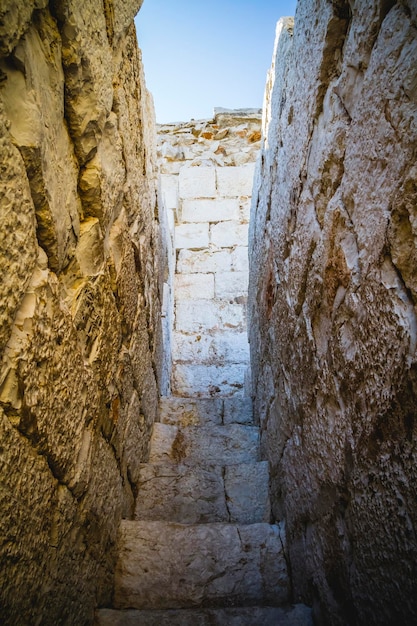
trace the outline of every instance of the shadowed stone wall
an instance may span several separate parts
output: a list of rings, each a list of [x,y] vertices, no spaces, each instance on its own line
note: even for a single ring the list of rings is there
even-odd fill
[[[298,3],[294,29],[291,18],[279,22],[272,68],[268,79],[264,115],[264,142],[255,177],[251,218],[250,329],[255,413],[261,421],[263,450],[271,464],[273,509],[276,519],[285,518],[295,601],[313,602],[319,624],[409,624],[417,622],[417,491],[416,415],[417,397],[416,356],[417,164],[417,8],[415,2],[304,0]]]
[[[146,458],[150,430],[157,413],[157,376],[160,365],[160,314],[157,252],[160,247],[156,211],[153,110],[145,85],[133,20],[142,0],[53,0],[3,1],[0,13],[0,150],[1,154],[0,295],[0,476],[0,611],[3,624],[91,624],[95,604],[110,601],[116,535],[120,519],[132,515],[140,462]]]

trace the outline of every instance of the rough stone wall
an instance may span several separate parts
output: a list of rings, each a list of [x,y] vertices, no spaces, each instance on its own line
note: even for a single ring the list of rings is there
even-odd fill
[[[160,198],[167,215],[167,228],[171,249],[165,282],[164,317],[165,354],[172,354],[172,370],[167,361],[165,394],[172,393],[185,396],[195,395],[206,396],[243,394],[249,362],[246,317],[248,278],[248,222],[255,160],[259,150],[261,134],[261,111],[250,109],[235,110],[215,109],[214,120],[193,120],[188,123],[164,125],[158,128],[158,154],[161,172],[160,181]]]
[[[140,461],[146,458],[149,433],[157,412],[157,371],[160,366],[159,297],[157,252],[159,248],[154,167],[153,110],[145,85],[133,20],[142,0],[33,0],[5,1],[0,8],[0,145],[1,156],[0,291],[0,415],[1,419],[0,460],[0,612],[3,625],[91,624],[94,605],[110,601],[116,532],[121,518],[131,516]]]
[[[294,30],[290,18],[279,22],[273,63],[268,80],[264,114],[264,142],[255,177],[251,219],[250,337],[256,413],[261,422],[263,451],[271,463],[274,517],[285,518],[295,599],[313,602],[319,624],[409,624],[417,622],[417,463],[416,284],[417,238],[417,4],[413,1],[348,1],[304,0],[297,5]]]

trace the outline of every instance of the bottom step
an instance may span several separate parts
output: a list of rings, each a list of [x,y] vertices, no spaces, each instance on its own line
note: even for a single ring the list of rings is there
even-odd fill
[[[274,607],[255,607],[212,609],[142,610],[129,610],[121,611],[106,609],[96,611],[95,626],[313,626],[311,609],[301,604],[286,609]]]
[[[289,601],[289,583],[282,541],[282,527],[262,523],[243,525],[220,523],[187,525],[156,521],[131,521],[123,520],[120,529],[119,555],[115,576],[114,609],[150,609],[155,610],[223,606],[282,606]]]

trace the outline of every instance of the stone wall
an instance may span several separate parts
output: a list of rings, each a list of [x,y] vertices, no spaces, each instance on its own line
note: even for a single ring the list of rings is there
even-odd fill
[[[285,517],[295,600],[313,602],[319,624],[409,624],[417,622],[417,488],[416,417],[417,395],[416,353],[417,167],[417,11],[415,2],[305,0],[298,3],[294,31],[291,18],[279,22],[272,68],[268,80],[264,114],[264,143],[257,169],[251,219],[250,337],[256,413],[261,420],[263,448],[272,465],[272,499],[275,518]]]
[[[243,394],[249,360],[246,319],[248,275],[248,225],[254,166],[260,143],[261,111],[248,109],[232,110],[216,109],[214,119],[160,126],[158,130],[158,153],[161,171],[160,184],[161,203],[167,215],[167,229],[171,247],[165,285],[164,312],[165,354],[172,354],[172,369],[166,360],[165,393],[187,396],[194,395],[206,396]]]
[[[1,168],[0,193],[2,217],[0,227],[0,415],[1,419],[0,488],[0,612],[3,625],[91,624],[95,604],[110,602],[116,533],[121,518],[132,514],[139,464],[146,456],[150,429],[157,413],[157,373],[160,368],[160,315],[157,250],[161,247],[155,215],[154,135],[152,103],[146,91],[133,22],[142,0],[72,0],[5,0],[0,11],[0,136]]]

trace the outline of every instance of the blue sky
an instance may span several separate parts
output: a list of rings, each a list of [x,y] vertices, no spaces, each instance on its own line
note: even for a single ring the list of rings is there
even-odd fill
[[[238,108],[243,107],[261,107],[267,71],[270,65],[272,56],[276,22],[281,16],[294,15],[296,0],[145,0],[136,20],[139,44],[142,50],[147,85],[154,97],[157,121],[161,123],[212,117],[214,107]]]

